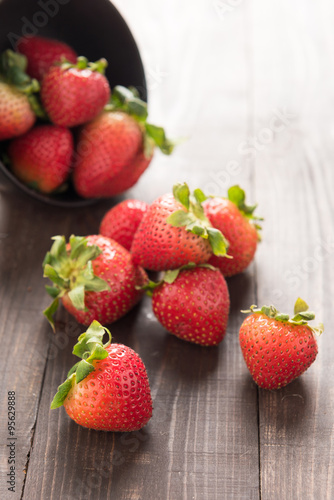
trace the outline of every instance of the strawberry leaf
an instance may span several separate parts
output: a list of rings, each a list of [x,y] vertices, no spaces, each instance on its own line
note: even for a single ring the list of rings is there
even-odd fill
[[[57,297],[51,304],[51,305],[44,310],[43,313],[46,318],[49,322],[53,330],[55,330],[55,324],[54,326],[53,316],[57,310],[59,304],[59,300]]]
[[[201,189],[198,188],[194,190],[194,196],[196,200],[199,204],[202,204],[207,198],[207,197],[203,192]]]
[[[74,307],[78,310],[85,310],[85,286],[83,285],[79,285],[72,289],[68,292],[68,296],[72,303]]]
[[[218,256],[231,257],[227,255],[228,242],[219,230],[212,227],[210,221],[205,215],[202,203],[206,198],[203,192],[199,189],[195,190],[194,194],[192,195],[187,184],[185,183],[181,184],[179,183],[173,186],[173,193],[175,200],[183,206],[183,209],[175,210],[165,221],[175,227],[185,227],[186,231],[191,232],[196,235],[209,240],[210,245],[214,254]]]
[[[172,226],[179,227],[187,226],[193,222],[195,222],[194,221],[190,214],[181,209],[174,212],[166,219],[166,222],[172,225]]]
[[[246,199],[245,191],[238,186],[239,185],[234,185],[228,189],[228,199],[234,203],[244,215],[252,215],[257,206],[258,205],[254,205],[248,206],[245,203],[245,197]]]
[[[176,201],[177,201],[183,205],[187,211],[189,210],[190,196],[190,191],[188,186],[186,183],[180,184],[182,183],[178,183],[173,186],[173,195]]]
[[[60,298],[67,294],[74,307],[79,310],[85,310],[85,296],[86,292],[99,292],[111,289],[106,281],[95,275],[92,263],[102,252],[100,248],[96,245],[89,245],[87,238],[71,235],[68,246],[64,236],[57,236],[53,237],[54,241],[49,252],[45,256],[43,263],[44,272],[43,275],[51,280],[54,286],[47,288],[47,292],[54,298]],[[53,322],[51,316],[56,310],[56,301],[50,307],[45,310],[45,315],[54,328]]]
[[[76,383],[79,383],[84,379],[93,371],[94,371],[94,366],[85,360],[81,360],[77,365],[75,373],[76,379]]]
[[[169,270],[165,272],[163,279],[164,282],[171,284],[175,281],[178,275],[179,275],[180,269],[177,269],[173,270]]]
[[[214,228],[209,227],[207,230],[209,241],[213,251],[214,255],[223,257],[232,258],[232,257],[227,254],[228,244],[228,242],[220,231]]]
[[[309,308],[308,304],[302,299],[299,297],[296,301],[295,305],[294,306],[294,314],[296,315],[299,313],[307,311]]]
[[[263,306],[259,309],[256,305],[252,305],[249,310],[244,310],[240,312],[247,313],[253,313],[257,314],[260,313],[281,322],[287,322],[291,324],[298,325],[305,325],[309,327],[316,335],[320,335],[323,332],[324,328],[323,324],[321,323],[316,327],[311,326],[307,323],[315,319],[315,313],[311,311],[308,311],[308,306],[306,302],[299,298],[298,298],[295,304],[294,309],[294,315],[292,318],[287,314],[279,312],[273,305],[267,306]]]
[[[175,143],[167,138],[164,130],[162,127],[151,124],[147,122],[148,113],[147,108],[147,103],[140,99],[137,91],[134,87],[129,88],[119,85],[112,90],[110,101],[105,108],[106,111],[114,111],[119,110],[129,114],[142,126],[144,133],[143,132],[144,139],[143,141],[145,157],[150,158],[155,145],[165,154],[170,155],[175,147]]]
[[[69,377],[71,378],[66,379],[66,381],[58,387],[58,390],[51,403],[51,409],[55,409],[63,405],[64,402],[68,394],[72,387],[73,383],[74,376]]]
[[[44,272],[43,277],[49,278],[52,282],[60,288],[66,288],[68,284],[68,280],[61,278],[55,268],[48,264],[46,264],[44,268]]]
[[[175,143],[167,138],[165,132],[163,128],[146,122],[145,125],[146,134],[153,140],[156,146],[160,149],[163,154],[169,155],[172,153],[175,146]]]
[[[53,298],[57,298],[59,296],[60,292],[59,288],[46,285],[45,288],[48,294]]]

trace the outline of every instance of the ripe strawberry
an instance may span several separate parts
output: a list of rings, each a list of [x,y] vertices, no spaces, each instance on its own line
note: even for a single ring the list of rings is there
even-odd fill
[[[208,198],[203,204],[205,214],[211,222],[212,226],[218,229],[222,232],[229,243],[229,254],[233,259],[225,259],[216,256],[212,256],[209,262],[214,266],[220,269],[224,276],[232,276],[243,271],[253,260],[259,239],[258,230],[261,229],[257,222],[259,218],[253,215],[256,206],[249,206],[245,205],[245,192],[238,186],[233,186],[228,191],[228,199],[222,198]]]
[[[88,325],[95,319],[106,324],[112,323],[127,313],[140,299],[144,292],[140,289],[147,281],[147,276],[143,269],[133,264],[130,253],[115,241],[109,238],[99,235],[92,235],[85,237],[71,236],[67,246],[64,236],[54,236],[55,241],[43,262],[44,276],[49,278],[55,285],[45,288],[55,301],[43,312],[54,328],[52,317],[58,306],[60,299],[67,310],[82,324]]]
[[[308,325],[308,321],[314,319],[314,313],[308,311],[308,306],[300,297],[296,302],[294,310],[294,317],[290,320],[288,315],[282,314],[272,306],[263,306],[260,310],[253,305],[249,312],[253,313],[246,318],[240,328],[239,337],[241,349],[247,366],[255,382],[261,387],[267,389],[278,389],[285,386],[305,372],[315,360],[318,350],[315,333],[320,334],[323,330],[323,324],[314,329]]]
[[[152,401],[149,383],[145,366],[137,353],[127,346],[119,344],[110,344],[111,338],[110,332],[94,320],[87,331],[78,337],[79,342],[74,346],[73,353],[82,359],[71,369],[65,382],[58,387],[58,391],[51,404],[51,410],[63,405],[70,418],[83,427],[97,430],[127,432],[139,430],[148,423],[152,415]],[[109,336],[109,341],[103,345],[103,337],[106,330]]]
[[[155,144],[166,154],[171,154],[173,147],[172,143],[166,139],[163,129],[152,125],[146,122],[147,114],[147,105],[137,97],[135,93],[121,86],[116,86],[112,93],[111,104],[107,106],[107,110],[82,128],[79,138],[73,176],[75,189],[84,198],[115,196],[125,191],[134,185],[149,165],[153,156]]]
[[[188,265],[178,270],[166,272],[161,283],[149,285],[152,292],[152,305],[154,314],[162,325],[171,333],[184,340],[207,346],[216,345],[222,341],[225,335],[228,320],[230,300],[226,282],[220,271],[204,263],[202,266]]]
[[[31,80],[25,72],[26,66],[26,60],[24,56],[17,54],[9,49],[1,54],[0,59],[0,140],[4,140],[13,138],[25,133],[34,125],[36,119],[37,105],[37,101],[34,94],[39,91],[39,83],[35,80]]]
[[[77,59],[77,55],[71,47],[65,43],[57,40],[38,36],[24,36],[18,42],[16,48],[18,52],[26,56],[28,61],[27,72],[31,77],[41,81],[46,72],[56,63],[59,63],[65,60],[72,63],[76,63]]]
[[[73,152],[73,140],[71,132],[65,128],[52,125],[41,125],[32,129],[25,134],[11,141],[8,150],[8,154],[12,169],[14,173],[20,180],[41,192],[50,193],[60,187],[65,181],[69,175],[70,171]]]
[[[42,103],[50,119],[54,124],[62,126],[71,127],[85,123],[91,120],[99,114],[107,103],[110,96],[110,89],[108,81],[103,73],[107,63],[103,58],[95,63],[88,63],[87,59],[83,57],[79,57],[76,65],[69,63],[65,63],[56,66],[52,66],[45,75],[41,84],[41,97]]]
[[[173,194],[165,194],[154,201],[144,215],[133,240],[131,251],[135,263],[153,271],[158,271],[170,269],[176,269],[191,262],[198,264],[207,262],[213,252],[217,255],[226,255],[226,242],[219,231],[211,227],[209,221],[204,215],[203,209],[198,194],[200,190],[195,190],[192,197],[186,183],[174,185]]]
[[[128,200],[125,200],[112,207],[104,216],[101,222],[99,232],[100,234],[113,239],[119,243],[130,252],[131,245],[134,235],[142,218],[148,207],[148,203],[132,199]]]
[[[108,196],[110,189],[113,190],[113,180],[121,171],[126,165],[131,164],[142,146],[142,133],[138,124],[131,116],[123,112],[105,112],[83,127],[80,134],[78,143],[76,160],[74,165],[73,180],[76,191],[83,197],[97,197]]]

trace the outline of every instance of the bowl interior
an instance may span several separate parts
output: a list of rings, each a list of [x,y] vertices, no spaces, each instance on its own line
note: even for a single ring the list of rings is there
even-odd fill
[[[39,35],[62,40],[74,48],[78,54],[86,56],[89,60],[94,61],[102,57],[106,58],[109,64],[106,71],[106,75],[112,88],[116,85],[132,86],[136,87],[142,99],[147,101],[147,94],[144,70],[138,49],[134,39],[125,21],[109,0],[0,0],[0,51],[10,48],[14,50],[16,41],[23,35]],[[18,187],[35,198],[57,205],[72,206],[92,203],[97,200],[85,200],[80,197],[70,188],[68,192],[56,195],[44,195],[29,188],[16,179],[4,164],[0,161],[0,168]]]

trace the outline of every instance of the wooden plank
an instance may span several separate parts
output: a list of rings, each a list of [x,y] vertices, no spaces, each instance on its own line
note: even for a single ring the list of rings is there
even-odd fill
[[[261,498],[265,500],[302,498],[308,500],[316,498],[329,500],[334,497],[334,457],[333,446],[334,432],[333,419],[334,409],[333,390],[334,364],[330,354],[334,347],[334,342],[330,332],[333,317],[330,297],[333,293],[333,205],[330,188],[334,180],[331,166],[333,154],[332,139],[327,132],[332,123],[328,116],[328,102],[333,100],[333,72],[329,74],[327,56],[332,58],[329,28],[334,12],[327,1],[318,10],[312,2],[303,3],[302,13],[300,3],[282,2],[278,5],[258,1],[254,3],[253,18],[255,135],[265,137],[264,129],[279,109],[291,117],[256,154],[256,187],[257,197],[266,217],[264,237],[258,257],[258,300],[260,304],[274,302],[282,311],[291,312],[295,300],[300,294],[317,313],[317,319],[325,322],[327,330],[319,340],[319,355],[313,366],[299,379],[280,391],[259,391],[260,413],[260,436]],[[318,77],[327,72],[328,79]]]
[[[49,238],[48,232],[52,225],[54,230],[66,229],[68,216],[57,217],[55,211],[34,201],[19,193],[1,175],[0,182],[0,266],[1,271],[0,304],[0,327],[2,359],[1,412],[1,424],[0,429],[3,457],[1,464],[1,472],[0,497],[6,498],[8,484],[3,479],[9,471],[8,450],[5,445],[10,441],[7,426],[7,399],[8,391],[15,391],[16,395],[15,433],[16,441],[15,458],[16,494],[20,493],[24,481],[27,462],[32,440],[51,335],[45,328],[45,323],[41,315],[41,310],[46,303],[41,278],[41,264]]]

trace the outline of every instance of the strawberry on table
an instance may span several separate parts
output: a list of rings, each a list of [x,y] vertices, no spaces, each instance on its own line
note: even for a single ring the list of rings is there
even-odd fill
[[[158,283],[151,282],[145,288],[149,290],[152,295],[152,303],[153,311],[158,320],[168,331],[181,339],[205,346],[211,346],[216,345],[222,341],[226,333],[230,304],[228,288],[225,279],[218,270],[207,264],[197,266],[189,264],[179,269],[166,272],[162,280]]]
[[[54,329],[53,315],[57,309],[60,300],[65,308],[82,324],[89,325],[94,319],[106,324],[110,324],[126,314],[140,299],[144,292],[141,288],[148,280],[145,271],[140,267],[133,264],[130,253],[117,242],[109,238],[99,235],[91,235],[84,237],[71,235],[68,245],[64,236],[55,236],[51,250],[47,253],[43,263],[44,275],[53,282],[53,286],[47,286],[46,290],[54,300],[44,313]]]
[[[206,263],[213,253],[220,256],[226,256],[227,248],[227,243],[220,231],[212,227],[209,221],[204,214],[201,202],[203,193],[199,190],[195,190],[193,195],[191,195],[188,184],[176,184],[173,188],[173,193],[168,193],[155,200],[149,207],[144,215],[133,240],[131,251],[135,263],[149,270],[158,271],[176,269],[191,262],[197,264]]]
[[[23,134],[29,130],[34,124],[36,120],[36,115],[41,113],[36,95],[40,89],[37,80],[33,80],[25,73],[27,63],[26,59],[23,55],[17,54],[10,50],[7,50],[0,55],[0,140],[4,140],[13,138]]]
[[[73,179],[75,188],[78,194],[85,198],[110,197],[121,193],[133,186],[149,165],[153,157],[155,145],[159,147],[164,154],[171,154],[174,145],[166,138],[163,128],[147,123],[147,105],[139,98],[134,90],[132,91],[121,86],[117,86],[113,89],[111,101],[100,115],[82,128],[79,136],[74,167]]]
[[[79,342],[74,346],[73,353],[81,359],[69,372],[66,381],[58,387],[58,391],[51,404],[51,410],[63,405],[70,418],[80,425],[90,429],[119,432],[129,432],[139,430],[147,424],[152,415],[152,401],[148,377],[144,364],[138,354],[130,348],[121,344],[111,344],[111,335],[108,329],[101,326],[97,321],[93,321],[87,331],[78,337]],[[106,331],[109,336],[109,341],[103,345],[103,337]]]
[[[318,353],[318,349],[315,334],[320,334],[323,330],[322,323],[317,327],[312,327],[307,323],[315,318],[315,313],[308,311],[308,306],[300,297],[296,302],[294,309],[294,316],[290,319],[289,315],[280,313],[274,306],[264,306],[260,309],[255,306],[251,306],[250,314],[242,323],[239,334],[240,346],[247,366],[255,382],[261,387],[267,389],[278,389],[285,386],[305,372],[314,361]]]
[[[30,77],[41,81],[46,72],[56,63],[59,63],[65,60],[72,63],[76,63],[77,55],[71,47],[65,43],[58,40],[39,36],[23,36],[18,42],[16,46],[17,51],[25,56],[28,62],[27,71]]]
[[[260,227],[258,221],[262,219],[253,215],[256,205],[248,207],[245,203],[245,193],[239,186],[235,185],[228,190],[228,198],[209,198],[203,202],[204,211],[213,226],[221,231],[229,243],[229,254],[233,259],[226,259],[216,256],[212,256],[209,262],[214,266],[219,268],[225,277],[232,276],[241,272],[246,269],[253,259],[255,254],[259,237],[259,231]]]
[[[103,109],[109,100],[110,94],[110,89],[108,81],[104,75],[104,71],[107,64],[106,60],[102,59],[94,63],[89,63],[85,57],[79,57],[75,64],[68,62],[58,65],[52,66],[45,75],[41,84],[41,97],[42,103],[50,119],[54,124],[67,127],[73,127],[88,122],[97,116]]]
[[[12,170],[21,181],[39,191],[45,193],[51,193],[61,186],[67,179],[70,172],[73,153],[73,138],[71,132],[66,128],[53,125],[41,125],[33,128],[23,135],[12,140],[8,148],[8,155]]]
[[[142,201],[132,199],[128,199],[119,203],[106,212],[101,222],[99,232],[102,235],[112,238],[129,251],[130,250],[134,235],[142,218],[148,207],[148,204]]]

